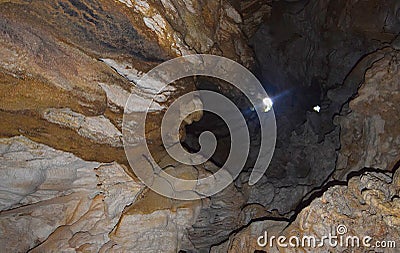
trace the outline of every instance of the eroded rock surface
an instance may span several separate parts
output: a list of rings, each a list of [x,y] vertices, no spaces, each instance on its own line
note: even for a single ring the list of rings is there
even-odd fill
[[[258,247],[255,240],[265,231],[289,236],[294,233],[321,235],[339,223],[351,228],[349,234],[362,236],[368,234],[379,240],[399,237],[399,172],[390,174],[400,159],[399,104],[399,29],[399,5],[395,0],[379,1],[294,1],[226,0],[222,1],[164,0],[151,1],[139,0],[86,0],[34,1],[12,0],[0,2],[0,175],[0,252],[177,252],[181,250],[196,252],[213,252],[252,252],[256,250],[275,251]],[[154,102],[149,110],[146,135],[156,162],[170,174],[193,179],[218,171],[218,167],[211,163],[189,167],[170,160],[161,144],[159,129],[162,113],[180,95],[199,88],[210,87],[234,99],[245,110],[247,106],[239,92],[220,81],[197,78],[179,80],[160,92],[158,83],[139,84],[138,80],[149,70],[167,59],[193,53],[208,53],[228,57],[255,71],[274,99],[278,120],[279,134],[275,156],[268,171],[259,183],[251,187],[247,183],[250,171],[244,171],[231,186],[214,196],[191,202],[171,200],[148,190],[136,178],[125,156],[122,139],[122,118],[128,96],[132,97],[135,105],[129,109],[133,119],[147,110],[144,105],[153,98]],[[320,197],[311,201],[330,179],[346,180],[348,175],[365,167],[378,168],[388,172],[368,172],[352,177],[348,184],[331,187]],[[178,137],[184,139],[185,126],[201,119],[202,111],[185,118]],[[195,99],[178,113],[184,115],[188,109],[202,109],[201,101]],[[321,113],[309,112],[316,103],[321,106]],[[134,142],[144,137],[132,132],[130,141]],[[135,163],[139,167],[150,167],[149,163]],[[311,203],[303,210],[299,210],[309,199]],[[366,224],[372,224],[369,229],[362,228]]]
[[[258,245],[257,240],[266,230],[269,235],[290,237],[295,236],[312,236],[321,238],[335,232],[338,226],[344,225],[348,231],[343,236],[357,236],[361,240],[367,236],[373,238],[370,245],[375,246],[376,241],[398,244],[399,232],[399,193],[400,187],[398,163],[400,150],[397,143],[399,135],[398,116],[398,83],[399,72],[398,51],[388,48],[365,57],[355,68],[347,79],[359,80],[360,86],[357,93],[343,109],[335,121],[340,127],[340,140],[336,137],[339,132],[330,134],[334,139],[330,141],[326,138],[322,141],[318,141],[318,134],[314,132],[313,117],[309,117],[304,125],[309,134],[306,138],[300,138],[294,131],[289,147],[303,140],[309,140],[301,149],[292,149],[299,151],[315,148],[315,150],[297,154],[298,159],[308,160],[307,156],[314,156],[312,167],[328,166],[329,170],[316,171],[308,170],[303,174],[298,169],[295,175],[300,176],[316,174],[314,183],[319,181],[323,187],[318,190],[311,190],[307,184],[300,185],[304,191],[294,188],[295,182],[289,183],[282,195],[281,189],[271,183],[271,176],[263,178],[262,183],[248,189],[244,183],[243,190],[249,194],[248,202],[259,203],[267,207],[274,205],[289,210],[297,205],[287,205],[293,201],[300,198],[304,201],[291,220],[275,221],[277,217],[271,219],[271,214],[256,213],[251,216],[264,221],[254,221],[229,237],[229,239],[213,247],[211,252],[253,252],[257,250],[268,252],[297,252],[301,250],[307,252],[326,252],[333,249],[327,242],[322,247],[278,247],[276,243],[271,247]],[[355,252],[365,252],[372,249],[360,244],[360,247],[350,248]],[[335,251],[346,252],[350,249],[343,244],[335,247]],[[397,252],[393,244],[384,252]],[[294,168],[300,169],[301,160],[288,162],[297,164]],[[335,89],[332,94],[349,88],[345,84],[343,88]],[[335,149],[339,154],[339,160],[335,161]],[[294,175],[285,175],[281,177],[288,180]],[[339,144],[328,149],[324,145]],[[281,202],[277,202],[280,196],[285,196]],[[343,99],[339,97],[330,94],[332,98]],[[318,158],[325,152],[324,159]]]
[[[347,115],[338,118],[341,128],[341,149],[339,153],[339,158],[335,175],[336,179],[343,180],[347,174],[360,168],[365,167],[391,170],[400,159],[400,127],[398,127],[400,106],[400,67],[399,63],[400,55],[399,51],[391,51],[387,53],[368,70],[365,75],[365,80],[362,84],[358,92],[357,97],[350,101]]]
[[[25,252],[31,249],[32,252],[65,251],[97,251],[110,241],[109,233],[114,229],[125,207],[133,203],[138,195],[143,189],[143,185],[125,173],[124,168],[117,163],[105,164],[84,161],[70,153],[56,150],[42,144],[35,143],[24,137],[15,137],[8,139],[1,139],[1,172],[2,176],[1,189],[1,209],[0,218],[1,230],[1,252]]]
[[[289,245],[290,236],[296,236],[302,240],[303,236],[312,236],[318,239],[322,238],[330,233],[337,236],[337,226],[346,226],[347,231],[342,236],[357,236],[360,240],[360,247],[347,247],[338,241],[338,246],[334,248],[336,252],[346,252],[351,248],[353,252],[365,252],[372,249],[362,245],[362,239],[366,236],[373,238],[370,244],[374,246],[377,241],[398,241],[400,234],[399,225],[400,219],[399,214],[400,202],[398,197],[400,192],[400,171],[396,170],[395,174],[388,172],[366,172],[350,179],[347,186],[335,186],[328,189],[321,197],[316,199],[307,207],[301,211],[294,222],[290,223],[283,221],[260,221],[254,222],[239,232],[230,236],[228,241],[212,248],[211,252],[253,252],[257,250],[262,250],[266,252],[297,252],[301,250],[305,252],[327,252],[333,249],[327,243],[318,248],[319,240],[314,248],[306,244],[297,247]],[[276,239],[271,248],[269,242],[270,236],[285,236],[287,247],[278,247]],[[265,235],[266,230],[268,234],[267,246],[260,246],[257,242],[258,237]],[[397,252],[396,248],[387,248],[385,252]],[[296,246],[296,240],[291,241]]]

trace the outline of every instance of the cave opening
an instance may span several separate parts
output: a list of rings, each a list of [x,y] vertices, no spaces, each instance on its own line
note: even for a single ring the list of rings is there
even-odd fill
[[[214,0],[108,1],[86,0],[32,1],[8,0],[0,2],[0,116],[0,238],[1,252],[175,252],[246,253],[276,251],[257,245],[257,238],[267,231],[272,235],[324,235],[346,225],[352,235],[367,235],[381,241],[400,238],[400,113],[400,0]],[[260,123],[253,105],[232,85],[218,79],[202,76],[186,77],[170,83],[164,91],[158,88],[167,75],[177,70],[184,74],[191,65],[174,66],[160,74],[161,82],[153,80],[141,81],[152,69],[171,61],[198,55],[221,56],[250,70],[259,80],[270,97],[261,96],[257,98],[264,111],[273,110],[276,121],[277,137],[272,161],[257,183],[249,183],[254,164],[260,153]],[[212,179],[226,162],[232,148],[232,134],[221,116],[204,110],[196,95],[180,105],[171,117],[176,125],[167,128],[171,142],[164,146],[162,121],[169,108],[183,96],[195,91],[212,91],[229,99],[239,110],[249,131],[250,147],[244,170],[219,192],[207,192],[196,183],[208,176]],[[183,162],[167,151],[182,144],[185,158],[199,151],[202,134],[209,131],[216,137],[217,145],[209,161],[202,163]],[[350,249],[323,247],[317,252],[346,251]],[[186,180],[174,184],[161,174]],[[131,97],[132,107],[126,106]]]
[[[273,1],[270,5],[272,14],[264,19],[253,33],[249,36],[248,45],[253,49],[256,62],[252,71],[258,78],[273,101],[273,109],[276,115],[277,131],[276,147],[272,161],[262,179],[252,187],[248,187],[249,172],[258,154],[259,141],[258,120],[250,113],[246,119],[252,138],[250,154],[244,170],[235,181],[235,187],[243,197],[243,202],[237,201],[241,214],[249,217],[243,222],[246,226],[250,221],[262,217],[264,219],[295,219],[300,211],[313,200],[319,191],[332,182],[347,182],[346,174],[337,169],[341,166],[340,148],[343,142],[341,130],[342,125],[338,119],[350,114],[349,101],[355,98],[368,68],[384,54],[379,51],[394,43],[400,31],[399,19],[389,14],[386,21],[380,13],[365,2],[354,4],[378,15],[380,19],[366,21],[361,18],[362,14],[342,2],[336,4],[332,1],[325,4],[308,1]],[[229,139],[229,132],[222,120],[206,111],[199,121],[186,126],[186,139],[182,142],[189,150],[198,151],[197,137],[204,130],[212,131],[216,135],[220,145],[211,160],[220,167],[226,159],[227,150],[231,147],[224,140]],[[242,95],[218,83],[206,79],[199,83],[196,88],[213,90],[221,93],[233,100],[241,107],[243,114],[250,108]],[[200,248],[210,243],[216,245],[227,238],[222,235],[206,239],[201,232],[195,231],[189,235],[192,241]],[[235,217],[234,208],[227,203],[224,207],[227,213],[224,218],[207,224],[212,228],[202,227],[200,221],[199,229],[211,230],[224,234],[214,224],[226,224]],[[353,19],[353,23],[344,24],[343,17],[338,17],[338,12],[346,9],[353,14],[346,18]],[[393,1],[387,1],[385,7],[395,9]],[[240,9],[241,4],[236,1],[231,1]],[[386,24],[387,30],[382,31],[382,24]]]
[[[250,137],[250,151],[245,165],[243,170],[247,171],[252,168],[259,153],[260,139],[260,123],[257,114],[254,109],[254,105],[252,105],[247,97],[236,87],[222,80],[209,77],[200,76],[196,78],[196,86],[198,90],[206,90],[216,92],[230,99],[238,107],[246,122]],[[221,168],[227,160],[231,150],[231,133],[224,119],[212,112],[204,111],[202,117],[197,121],[193,121],[191,124],[185,125],[185,135],[181,142],[184,147],[189,151],[196,154],[200,149],[199,138],[202,132],[209,131],[214,134],[217,140],[217,146],[215,151],[210,160],[216,165]],[[272,102],[268,97],[261,106],[262,106],[266,112],[272,109]]]

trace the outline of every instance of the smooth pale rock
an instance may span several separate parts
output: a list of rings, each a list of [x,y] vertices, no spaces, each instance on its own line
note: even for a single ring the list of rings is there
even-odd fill
[[[159,111],[166,108],[159,103],[165,103],[168,99],[177,89],[168,83],[155,79],[151,79],[146,82],[140,82],[140,79],[146,74],[134,68],[130,63],[124,62],[118,62],[112,59],[100,59],[106,64],[117,71],[122,76],[132,82],[130,89],[129,88],[130,93],[118,86],[114,85],[110,85],[103,83],[99,83],[106,93],[111,102],[122,108],[124,108],[129,97],[134,100],[131,104],[138,105],[133,108],[128,108],[130,112],[139,112],[148,111],[150,112]],[[150,100],[152,102],[151,106],[147,106]]]
[[[122,167],[117,163],[105,164],[85,161],[69,153],[56,150],[45,145],[36,143],[24,137],[14,137],[7,139],[0,139],[1,152],[0,161],[0,171],[2,178],[0,185],[1,206],[0,221],[0,243],[2,247],[0,252],[25,252],[30,249],[34,252],[67,251],[97,251],[110,240],[109,233],[113,230],[126,206],[132,204],[143,188],[142,184],[138,183],[128,176]]]
[[[66,191],[70,191],[71,185],[75,183],[77,187],[94,189],[92,185],[96,180],[94,173],[91,177],[87,170],[92,170],[100,165],[98,162],[86,162],[76,157],[69,153],[58,151],[46,146],[34,142],[21,136],[8,139],[0,139],[1,153],[0,171],[2,179],[0,183],[1,201],[1,210],[5,210],[25,205],[28,205],[54,198]]]
[[[88,117],[84,115],[74,112],[70,108],[60,109],[50,108],[45,110],[42,117],[50,122],[66,127],[70,128],[74,130],[80,135],[101,144],[108,144],[114,147],[122,147],[122,133],[111,123],[109,119],[103,116],[98,116]]]
[[[129,113],[136,112],[153,112],[160,111],[165,108],[165,107],[154,101],[153,98],[156,98],[156,96],[144,95],[142,94],[138,95],[134,93],[129,93],[125,90],[118,86],[100,83],[101,86],[105,91],[110,102],[115,105],[122,109],[125,109],[125,112]],[[165,102],[168,98],[164,96],[161,102]],[[130,106],[126,107],[127,102],[130,98]]]
[[[176,211],[172,210],[161,210],[145,214],[124,214],[117,226],[111,234],[111,237],[114,242],[122,246],[125,252],[177,252],[183,248],[193,248],[187,236],[186,230],[193,225],[196,215],[191,208],[178,208]]]
[[[131,7],[133,6],[132,2],[129,0],[119,0],[120,2],[125,4],[126,6]]]
[[[138,70],[133,67],[131,63],[125,62],[121,62],[111,59],[100,59],[109,66],[116,70],[119,74],[123,76],[130,81],[133,82],[134,87],[131,89],[139,89],[145,93],[149,93],[146,95],[154,95],[161,91],[174,91],[177,89],[167,83],[163,83],[157,80],[151,80],[147,83],[139,83],[139,81],[146,73]],[[164,86],[168,86],[165,89]]]
[[[105,84],[106,83],[99,83],[99,84],[103,89],[106,93],[108,100],[108,102],[113,104],[121,108],[124,108],[129,97],[129,92],[118,86]]]
[[[113,59],[109,59],[105,58],[104,59],[100,59],[109,66],[116,70],[119,74],[123,76],[129,80],[135,83],[139,80],[143,74],[143,73],[135,69],[128,63],[120,63]]]

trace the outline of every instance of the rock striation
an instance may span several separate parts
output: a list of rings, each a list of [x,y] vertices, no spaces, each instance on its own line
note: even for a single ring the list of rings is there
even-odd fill
[[[24,136],[1,139],[1,169],[2,181],[0,185],[1,192],[0,234],[1,252],[26,252],[75,251],[96,251],[114,244],[108,235],[116,226],[125,207],[133,203],[144,188],[141,184],[125,173],[124,168],[118,163],[103,164],[96,162],[87,162],[69,153],[53,149],[45,145],[33,142]]]
[[[400,216],[400,174],[398,167],[400,159],[399,94],[400,73],[399,4],[394,0],[351,1],[213,0],[204,1],[182,0],[60,0],[56,1],[0,0],[0,252],[297,252],[294,248],[260,247],[256,239],[266,231],[274,236],[313,235],[319,238],[342,224],[348,229],[347,236],[371,236],[375,241],[399,239]],[[136,125],[135,118],[147,112],[146,103],[152,100],[147,116],[146,138],[155,161],[168,173],[184,178],[197,179],[217,171],[219,167],[211,162],[195,166],[180,164],[167,155],[160,138],[160,123],[166,108],[179,96],[197,89],[210,89],[221,93],[232,99],[245,113],[249,106],[242,94],[224,82],[200,77],[177,80],[161,92],[154,83],[139,83],[140,78],[155,66],[169,59],[194,53],[213,54],[230,58],[253,70],[273,98],[278,127],[278,138],[275,154],[267,173],[255,186],[248,185],[252,159],[257,156],[257,120],[251,116],[246,117],[252,132],[252,153],[246,168],[231,186],[214,196],[195,201],[179,201],[166,198],[151,191],[138,180],[128,162],[123,148],[122,131],[123,113],[126,108]],[[203,127],[214,126],[223,134],[223,128],[209,123],[215,118],[205,116],[201,110],[183,121],[177,139],[191,138]],[[202,100],[195,98],[186,107],[178,108],[180,116],[194,108],[202,110]],[[130,95],[134,102],[134,107],[124,108]],[[133,142],[143,137],[134,132],[130,135]],[[135,166],[150,168],[150,163],[136,163]],[[224,138],[222,155],[229,150]],[[320,105],[320,112],[312,111],[314,105]],[[359,247],[354,252],[365,252],[367,248]],[[313,252],[317,250],[303,247],[304,252]],[[329,247],[320,247],[319,252],[329,251]],[[338,247],[338,251],[345,252],[346,248]]]

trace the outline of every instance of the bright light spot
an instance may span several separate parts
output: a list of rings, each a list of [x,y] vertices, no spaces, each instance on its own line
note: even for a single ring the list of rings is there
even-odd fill
[[[264,112],[267,112],[271,110],[273,105],[273,103],[272,99],[271,99],[268,97],[267,97],[263,99],[264,108]]]
[[[316,106],[315,107],[314,105],[313,110],[319,113],[321,109],[322,108],[318,105]]]

